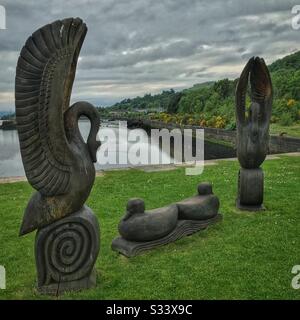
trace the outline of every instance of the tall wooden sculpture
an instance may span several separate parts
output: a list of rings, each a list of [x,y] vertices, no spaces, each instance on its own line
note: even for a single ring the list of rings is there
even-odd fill
[[[249,60],[242,73],[239,80],[236,91],[236,110],[237,132],[237,154],[241,167],[239,172],[237,208],[254,211],[263,209],[264,179],[263,171],[260,167],[266,157],[268,151],[269,139],[269,127],[272,105],[272,85],[269,72],[264,60],[258,57]],[[250,108],[246,111],[246,97],[249,79],[251,87],[251,103]]]
[[[70,98],[79,54],[87,31],[86,25],[78,18],[74,19],[70,18],[47,25],[36,31],[27,41],[20,54],[16,71],[15,95],[17,126],[23,163],[28,181],[37,190],[27,205],[19,235],[24,235],[37,229],[35,248],[36,261],[38,276],[38,289],[45,293],[54,294],[69,290],[87,288],[95,284],[95,276],[93,269],[99,250],[99,227],[98,222],[91,209],[84,205],[93,185],[95,177],[94,164],[99,143],[96,138],[100,123],[98,112],[92,105],[86,102],[78,102],[69,107]],[[81,136],[78,126],[78,120],[81,115],[88,117],[91,122],[91,128],[86,144]]]

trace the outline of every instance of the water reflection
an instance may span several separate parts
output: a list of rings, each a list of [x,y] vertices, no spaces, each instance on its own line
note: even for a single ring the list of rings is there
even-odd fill
[[[25,175],[22,162],[20,153],[18,135],[16,130],[7,130],[9,131],[0,130],[0,177],[4,177],[23,176]],[[147,150],[150,155],[151,148],[158,149],[162,159],[167,162],[168,161],[172,162],[171,158],[166,154],[160,151],[158,146],[150,146],[148,137],[146,133],[143,139],[144,143],[139,145],[143,151]],[[124,144],[126,140],[126,135],[121,133],[119,137],[116,133],[117,138],[116,143],[117,147],[115,153],[109,153],[109,159],[111,163],[114,158],[118,160],[119,156],[119,146]],[[81,133],[86,142],[90,129],[90,121],[80,121],[79,125]],[[102,165],[97,162],[95,166],[97,170],[112,168],[128,167],[128,164],[102,164]],[[113,129],[117,133],[118,127],[118,123],[103,122],[102,127],[108,127]],[[129,153],[134,152],[130,149],[133,143],[128,143],[128,147]],[[126,153],[126,149],[120,152]],[[128,134],[132,131],[128,129]]]
[[[19,176],[24,176],[24,171],[23,167],[20,153],[19,148],[19,142],[17,132],[16,130],[10,130],[6,131],[4,130],[0,130],[0,177]]]
[[[0,177],[23,176],[25,175],[20,154],[18,136],[16,130],[6,131],[0,129]],[[123,129],[118,135],[119,123],[117,122],[102,122],[102,128],[109,128],[115,130],[114,142],[111,138],[109,143],[116,142],[116,148],[114,152],[110,152],[106,157],[111,164],[103,164],[99,163],[101,160],[99,150],[97,155],[98,161],[95,166],[97,170],[112,168],[128,167],[128,164],[119,164],[120,157],[124,159],[127,153],[129,159],[133,159],[132,155],[137,151],[136,148],[132,148],[135,142],[128,142],[126,147],[127,138],[126,131],[129,136],[132,130],[128,129]],[[150,143],[150,138],[144,130],[141,136],[142,143],[137,144],[142,152],[148,153],[148,159],[154,160],[150,157],[151,152],[158,154],[158,159],[156,163],[151,162],[151,164],[173,163],[174,152],[171,139],[171,149],[162,151],[160,144],[154,145]],[[213,159],[235,157],[236,154],[234,149],[230,147],[221,144],[205,141],[204,144],[204,159]],[[90,122],[86,120],[79,122],[80,132],[86,142],[90,129]],[[194,142],[190,148],[194,149]],[[185,159],[177,159],[177,161],[181,161]],[[181,154],[185,154],[183,150]],[[98,141],[99,139],[99,132],[98,134]]]

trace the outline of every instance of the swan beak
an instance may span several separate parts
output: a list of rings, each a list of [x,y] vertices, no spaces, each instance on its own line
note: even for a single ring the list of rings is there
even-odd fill
[[[101,142],[99,141],[96,141],[88,143],[89,150],[92,162],[96,163],[97,161],[97,151],[100,146],[101,146]]]

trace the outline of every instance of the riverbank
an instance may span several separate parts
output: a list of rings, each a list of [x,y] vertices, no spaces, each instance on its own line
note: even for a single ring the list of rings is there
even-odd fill
[[[191,164],[187,163],[183,163],[181,164],[163,164],[159,165],[135,166],[131,166],[124,168],[125,167],[117,168],[109,168],[96,171],[96,177],[100,177],[104,176],[106,172],[114,172],[128,170],[137,170],[147,172],[154,172],[174,170],[182,167],[184,168],[191,167]],[[26,176],[21,176],[17,177],[0,177],[0,184],[6,184],[10,183],[23,182],[27,181]],[[222,161],[237,161],[237,158],[223,158],[225,159],[220,159],[204,160],[204,167],[209,166],[221,164]],[[267,155],[266,160],[271,160],[278,159],[282,156],[296,157],[300,157],[300,152],[298,153],[279,154],[271,155]]]
[[[0,129],[1,130],[15,130],[17,129],[17,125],[15,120],[1,120]]]
[[[0,177],[19,177],[25,175],[20,153],[18,135],[16,130],[4,131],[0,129],[0,150],[3,150],[0,155]],[[233,157],[237,154],[232,147],[211,141],[206,140],[204,143],[204,159],[230,158]],[[102,121],[101,128],[108,128],[108,127],[114,131],[116,138],[116,144],[121,145],[127,142],[127,136],[124,131],[121,135],[118,130],[118,122],[108,122]],[[101,163],[101,161],[95,165],[96,170],[109,169],[118,167],[116,158],[115,160],[112,152],[110,155],[112,159],[111,163]],[[163,155],[163,152],[157,142],[151,143],[151,139],[147,139],[149,143],[143,143],[142,146],[143,151],[147,152],[151,149],[156,150]],[[80,132],[85,140],[86,140],[89,134],[90,129],[90,125],[89,121],[84,121],[79,121]],[[162,159],[171,163],[173,162],[173,150],[171,145],[170,151],[166,150]],[[130,155],[132,143],[128,143],[128,155]],[[116,155],[118,158],[119,149],[118,147]],[[184,161],[184,159],[175,159],[178,161]],[[126,133],[130,134],[130,128]],[[184,154],[184,149],[181,153]],[[126,165],[122,165],[124,168]]]
[[[97,177],[92,191],[87,203],[98,217],[101,228],[101,251],[95,266],[98,277],[97,286],[90,290],[67,294],[57,298],[39,295],[35,289],[36,275],[33,245],[35,234],[30,234],[21,238],[17,236],[24,209],[33,191],[27,182],[12,183],[0,185],[0,244],[0,263],[7,268],[7,290],[0,290],[0,299],[176,299],[299,299],[299,292],[291,288],[292,266],[299,264],[300,201],[297,192],[300,181],[299,170],[300,160],[299,156],[285,156],[264,162],[263,167],[265,174],[265,205],[268,210],[254,214],[238,211],[235,206],[237,187],[237,175],[239,166],[237,161],[217,161],[217,166],[207,166],[201,176],[186,176],[184,168],[178,168],[169,171],[149,172],[138,170],[122,170],[106,172],[103,176]],[[111,250],[111,241],[118,235],[117,226],[126,209],[127,199],[134,197],[144,198],[148,209],[160,207],[188,197],[196,193],[196,185],[203,180],[213,182],[214,193],[219,196],[221,205],[220,210],[224,217],[223,221],[204,231],[131,259],[119,255]]]

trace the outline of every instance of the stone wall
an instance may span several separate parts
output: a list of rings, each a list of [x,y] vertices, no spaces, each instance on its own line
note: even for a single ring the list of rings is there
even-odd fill
[[[270,153],[281,153],[296,152],[300,152],[300,138],[295,138],[283,136],[278,136],[272,135],[270,138]],[[200,129],[200,126],[191,126],[189,125],[181,126],[174,124],[167,124],[163,122],[150,120],[127,120],[129,128],[137,127],[147,129],[155,128],[160,129],[165,128],[171,130],[175,128],[186,129]],[[230,130],[211,128],[204,128],[205,138],[229,142],[235,147],[236,135],[236,131]]]

